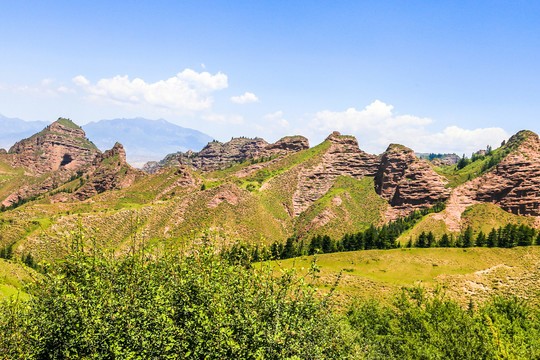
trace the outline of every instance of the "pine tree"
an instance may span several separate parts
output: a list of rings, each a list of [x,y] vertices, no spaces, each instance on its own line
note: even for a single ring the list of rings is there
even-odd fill
[[[481,231],[480,232],[477,237],[476,242],[476,246],[478,247],[482,247],[486,245],[487,241],[485,234]]]
[[[426,247],[432,247],[436,245],[436,241],[435,237],[431,231],[427,234],[426,241]]]
[[[490,232],[487,239],[487,246],[490,247],[494,247],[498,245],[498,239],[497,232],[494,227]]]
[[[291,237],[289,237],[286,241],[286,243],[283,249],[283,252],[281,257],[282,259],[286,259],[291,258],[296,256],[295,238]]]
[[[444,233],[446,234],[443,234],[439,242],[439,246],[442,247],[449,247],[450,245],[450,240],[448,234]]]
[[[425,232],[422,232],[420,235],[416,244],[416,246],[421,248],[425,248],[427,244],[427,236]]]
[[[463,244],[462,246],[466,248],[469,247],[473,246],[473,234],[472,227],[470,226],[468,226],[463,235]]]

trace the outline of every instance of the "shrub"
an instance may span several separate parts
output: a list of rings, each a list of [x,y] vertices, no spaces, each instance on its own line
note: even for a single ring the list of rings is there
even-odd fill
[[[188,255],[176,254],[153,257],[143,253],[132,253],[120,259],[79,250],[72,253],[66,260],[44,267],[45,275],[27,290],[32,298],[29,302],[13,301],[4,303],[0,309],[0,353],[8,358],[41,359],[76,359],[80,358],[105,359],[174,359],[178,358],[207,359],[273,359],[294,358],[303,359],[342,358],[346,350],[345,341],[326,297],[322,298],[315,297],[315,290],[292,270],[284,271],[278,275],[267,264],[254,264],[251,268],[230,263],[217,255],[215,249],[206,241]]]

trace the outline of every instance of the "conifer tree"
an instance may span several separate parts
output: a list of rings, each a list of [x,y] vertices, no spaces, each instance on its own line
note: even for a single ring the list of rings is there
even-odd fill
[[[431,231],[427,234],[426,241],[426,247],[432,247],[436,245],[436,241],[435,237]]]
[[[439,246],[442,247],[449,247],[450,245],[450,240],[448,234],[444,233],[441,238],[439,242]]]
[[[482,247],[486,245],[487,241],[485,234],[481,231],[480,232],[477,237],[476,242],[476,246],[478,247]]]
[[[469,247],[473,246],[474,244],[472,227],[470,226],[468,226],[463,235],[463,241],[462,246],[466,248]]]
[[[498,245],[498,237],[497,232],[494,227],[490,232],[487,239],[487,246],[490,247],[494,247]]]

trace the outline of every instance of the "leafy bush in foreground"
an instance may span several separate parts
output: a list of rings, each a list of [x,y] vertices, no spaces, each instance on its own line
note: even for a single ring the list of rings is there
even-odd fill
[[[391,306],[381,304],[374,300],[361,300],[350,306],[347,316],[350,324],[356,332],[357,343],[362,347],[365,359],[540,359],[540,321],[538,312],[525,305],[524,301],[515,297],[494,297],[476,311],[471,303],[468,309],[464,309],[456,302],[447,298],[442,293],[437,293],[433,296],[427,296],[421,287],[403,290]]]
[[[30,288],[31,300],[24,302],[11,301],[0,306],[0,356],[11,359],[174,359],[178,358],[207,359],[293,359],[344,358],[345,343],[335,319],[331,314],[327,298],[319,299],[314,296],[314,290],[292,271],[284,271],[278,276],[267,266],[258,264],[251,269],[223,261],[209,244],[197,248],[189,255],[166,255],[155,259],[141,254],[127,256],[119,260],[77,251],[62,262],[48,267],[43,278]]]

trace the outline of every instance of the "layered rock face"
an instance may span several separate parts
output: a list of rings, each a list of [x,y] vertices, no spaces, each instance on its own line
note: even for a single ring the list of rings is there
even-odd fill
[[[445,188],[447,181],[433,170],[428,161],[418,159],[412,150],[401,145],[391,144],[382,156],[380,165],[375,176],[375,189],[378,194],[385,199],[387,199],[392,207],[387,215],[391,218],[394,218],[408,213],[413,210],[431,206],[438,201],[447,199],[450,194],[450,189]]]
[[[161,167],[175,167],[183,165],[189,166],[195,169],[206,171],[210,171],[222,168],[234,163],[238,163],[250,159],[279,155],[284,155],[288,153],[304,150],[309,148],[309,142],[305,137],[299,136],[284,137],[272,145],[259,138],[252,139],[246,138],[234,138],[227,143],[223,143],[215,141],[210,143],[198,153],[192,152],[169,154],[161,162],[149,162],[143,167],[143,171],[154,173]]]
[[[88,179],[81,188],[78,189],[73,195],[76,200],[83,200],[103,192],[111,190],[116,190],[125,188],[133,184],[137,178],[143,176],[144,173],[133,168],[126,162],[126,154],[122,144],[116,143],[112,149],[108,150],[96,157],[92,164],[87,170],[84,175]]]
[[[330,141],[330,146],[322,158],[322,161],[313,168],[302,168],[298,175],[298,185],[293,197],[293,201],[294,215],[297,216],[326,193],[330,188],[338,176],[350,176],[357,179],[360,179],[365,176],[374,176],[379,165],[379,158],[374,155],[367,154],[359,148],[357,140],[351,136],[343,136],[339,132],[335,132],[327,137],[326,141]]]
[[[512,137],[506,146],[516,148],[497,165],[492,171],[475,181],[477,190],[473,199],[480,202],[492,202],[509,212],[520,215],[540,216],[540,140],[537,134],[526,131],[522,131]]]
[[[12,166],[19,167],[23,167],[35,174],[40,174],[61,169],[73,170],[85,165],[92,163],[95,158],[100,154],[100,151],[87,139],[83,130],[69,120],[65,119],[61,119],[48,126],[42,131],[27,139],[22,140],[16,143],[8,152],[13,155],[12,160]]]

